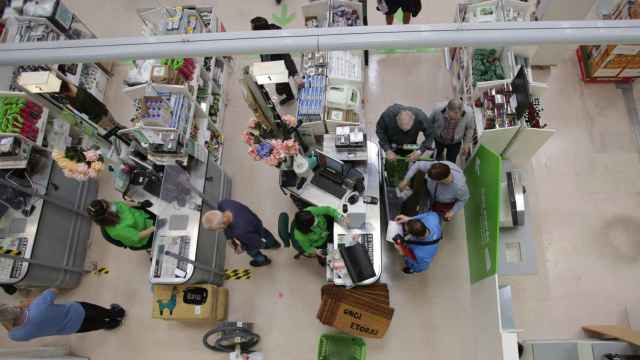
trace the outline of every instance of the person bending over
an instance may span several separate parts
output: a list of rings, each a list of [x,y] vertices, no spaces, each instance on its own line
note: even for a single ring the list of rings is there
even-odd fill
[[[438,214],[446,221],[451,221],[455,215],[462,210],[470,196],[463,171],[454,163],[446,161],[418,161],[411,166],[404,179],[399,185],[400,190],[405,191],[409,186],[410,181],[418,170],[426,173],[425,181],[427,190],[431,201],[430,209]]]
[[[106,240],[117,246],[124,247],[134,250],[146,250],[152,247],[152,235],[155,230],[153,216],[150,212],[145,211],[144,207],[150,207],[150,201],[139,203],[131,201],[120,201],[110,202],[103,199],[91,201],[87,211],[92,220],[101,227],[105,236]]]
[[[68,335],[76,333],[82,333],[99,330],[111,330],[120,326],[125,315],[125,311],[119,304],[112,304],[109,309],[93,304],[84,302],[56,303],[57,289],[48,289],[30,302],[16,306],[4,304],[0,304],[0,321],[8,331],[9,338],[14,341],[28,341],[36,338],[60,335]]]
[[[407,274],[417,273],[426,271],[429,267],[438,250],[438,244],[442,236],[440,221],[438,214],[434,212],[426,212],[411,218],[404,215],[399,215],[395,220],[389,222],[387,233],[387,241],[392,242],[398,251],[404,258],[404,265],[403,272]]]
[[[245,205],[239,202],[232,200],[223,200],[218,203],[218,210],[207,211],[202,218],[202,223],[205,229],[212,230],[223,230],[226,236],[237,255],[245,251],[252,258],[250,265],[256,267],[266,266],[270,264],[271,260],[259,250],[264,249],[276,249],[281,247],[280,243],[276,240],[271,232],[263,226],[261,219],[249,208]]]
[[[433,142],[435,133],[426,114],[420,108],[406,106],[398,104],[394,104],[387,108],[381,115],[376,126],[376,132],[381,146],[389,160],[396,160],[398,155],[404,156],[408,156],[411,161],[418,159]],[[417,143],[420,132],[423,132],[425,138],[417,150],[411,151],[405,150],[406,145],[413,145]]]

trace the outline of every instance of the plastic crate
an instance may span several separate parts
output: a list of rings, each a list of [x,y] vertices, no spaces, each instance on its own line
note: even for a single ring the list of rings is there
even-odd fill
[[[366,344],[363,339],[343,334],[325,334],[320,337],[318,348],[318,360],[366,360]]]

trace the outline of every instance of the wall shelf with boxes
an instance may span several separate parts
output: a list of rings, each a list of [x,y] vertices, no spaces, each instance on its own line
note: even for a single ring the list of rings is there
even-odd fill
[[[555,131],[547,128],[542,116],[544,108],[543,95],[548,85],[535,81],[526,48],[503,47],[485,48],[462,47],[462,48],[445,48],[445,64],[451,75],[453,93],[474,109],[478,143],[486,146],[497,153],[518,163],[529,160],[538,148],[547,141]],[[531,18],[534,11],[534,3],[512,0],[492,0],[488,1],[470,1],[456,5],[455,22],[484,22],[525,21]]]
[[[303,53],[301,63],[301,73],[305,80],[305,86],[299,91],[297,117],[303,121],[299,131],[303,134],[319,136],[327,133],[334,134],[338,126],[363,125],[362,110],[364,83],[364,51],[323,51],[319,52]],[[305,25],[310,28],[317,27],[333,27],[358,26],[362,24],[363,18],[363,5],[358,1],[327,0],[329,1],[315,1],[302,6],[302,11],[305,18]]]

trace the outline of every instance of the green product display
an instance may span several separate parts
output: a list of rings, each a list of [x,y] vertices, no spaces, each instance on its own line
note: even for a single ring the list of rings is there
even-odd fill
[[[472,284],[491,276],[497,274],[498,268],[500,205],[501,157],[482,145],[478,150],[468,163],[464,171],[470,193],[470,198],[465,207],[465,217],[470,275],[470,280]]]
[[[478,82],[482,82],[498,80],[504,80],[505,78],[504,70],[497,54],[497,49],[475,49],[473,53],[473,64],[472,68],[473,72],[473,82],[475,87]]]
[[[409,169],[411,163],[407,157],[399,156],[394,161],[386,160],[384,161],[384,165],[387,178],[388,185],[392,187],[397,187],[404,178]],[[418,158],[418,161],[425,161],[434,160],[430,157],[423,157]]]

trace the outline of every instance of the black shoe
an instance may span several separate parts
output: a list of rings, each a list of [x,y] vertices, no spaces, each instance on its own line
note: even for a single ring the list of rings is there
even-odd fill
[[[111,304],[110,307],[113,317],[119,320],[121,320],[125,317],[126,313],[125,309],[121,306],[118,304]]]
[[[113,330],[121,326],[122,322],[121,320],[114,319],[110,319],[107,323],[104,328],[106,330]]]
[[[257,262],[256,260],[252,260],[250,261],[250,265],[254,267],[259,267],[266,266],[270,264],[271,264],[271,260],[267,257],[264,258],[267,259],[263,262]]]
[[[290,102],[296,99],[293,97],[285,97],[285,98],[279,101],[279,103],[281,106],[285,105]]]
[[[268,250],[274,249],[278,249],[282,247],[282,245],[277,241],[275,241],[273,245],[267,247],[264,249],[270,249]]]
[[[408,267],[404,267],[403,270],[404,273],[407,274],[412,274],[415,272]]]
[[[276,4],[279,5],[282,3],[282,0],[276,0]]]

